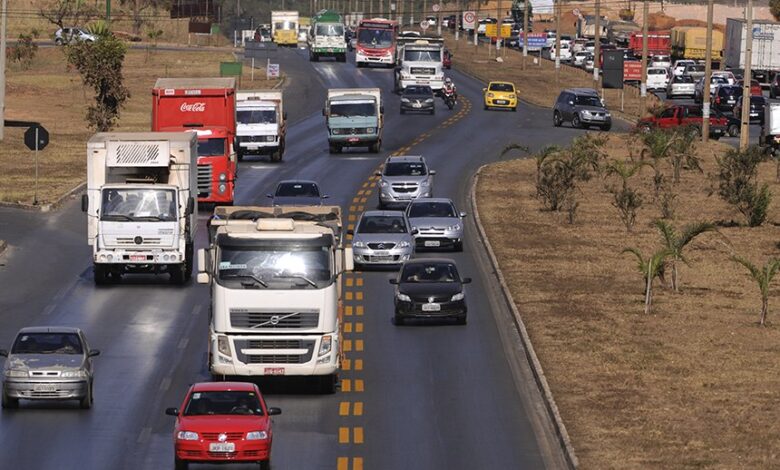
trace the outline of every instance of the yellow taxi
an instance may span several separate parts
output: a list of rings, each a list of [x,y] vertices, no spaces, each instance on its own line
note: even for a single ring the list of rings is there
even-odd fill
[[[517,108],[517,96],[515,87],[513,83],[509,82],[491,81],[486,88],[483,89],[484,105],[484,109],[487,110],[490,108],[508,108],[515,112]]]

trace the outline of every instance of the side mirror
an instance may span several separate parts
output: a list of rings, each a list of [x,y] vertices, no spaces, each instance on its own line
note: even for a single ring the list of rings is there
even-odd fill
[[[376,176],[381,176],[381,172],[379,171],[375,171],[374,174]]]
[[[461,280],[462,284],[468,284],[472,282],[472,279],[470,277],[466,277]]]
[[[330,196],[326,194],[324,195],[323,196],[322,194],[321,199],[328,199]]]
[[[166,415],[173,416],[178,416],[179,412],[178,408],[166,408],[165,413]]]
[[[265,197],[269,198],[273,198],[273,195],[269,193],[265,195],[267,196]]]
[[[88,211],[89,203],[89,199],[87,194],[83,194],[81,200],[81,208],[82,212],[86,212]]]
[[[101,353],[101,351],[96,349],[93,349],[88,352],[88,357],[95,357],[100,355]]]
[[[283,412],[282,411],[280,408],[276,407],[269,407],[267,410],[269,416],[278,415],[279,415]]]
[[[436,170],[429,170],[429,174],[432,175],[436,175]]]
[[[0,356],[5,357],[9,356],[8,355],[8,351],[4,349],[0,349]]]
[[[210,277],[209,273],[201,272],[197,274],[196,279],[197,283],[202,284],[208,284],[210,281]]]
[[[393,285],[397,285],[399,284],[398,279],[394,278],[390,278],[392,279],[389,279],[389,283]]]
[[[186,215],[191,215],[194,213],[195,201],[193,197],[189,197],[187,201],[186,211]]]
[[[461,212],[460,211],[459,215],[462,219],[463,218],[467,216],[467,213],[465,212]]]

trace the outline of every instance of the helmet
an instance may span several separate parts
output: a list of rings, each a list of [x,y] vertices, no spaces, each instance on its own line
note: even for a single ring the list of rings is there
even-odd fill
[[[447,77],[446,79],[445,77],[444,83],[449,85],[453,83],[452,82],[451,78]]]

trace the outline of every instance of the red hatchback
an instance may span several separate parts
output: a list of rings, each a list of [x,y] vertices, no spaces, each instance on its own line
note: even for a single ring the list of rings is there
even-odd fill
[[[251,383],[237,382],[203,382],[191,386],[180,408],[168,408],[165,413],[177,417],[173,435],[175,451],[175,469],[188,469],[189,462],[235,462],[239,463],[256,462],[263,468],[269,468],[272,439],[272,421],[269,416],[281,414],[280,408],[268,408],[257,386]]]

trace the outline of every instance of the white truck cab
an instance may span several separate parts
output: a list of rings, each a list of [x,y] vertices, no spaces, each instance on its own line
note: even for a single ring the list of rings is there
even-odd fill
[[[426,38],[410,38],[409,42],[403,43],[399,53],[399,65],[396,69],[395,78],[395,85],[396,91],[401,91],[409,85],[426,85],[431,87],[435,93],[440,93],[444,83],[443,60],[443,54],[444,44],[441,38],[428,37]]]
[[[252,91],[240,91],[236,93],[236,141],[234,145],[239,160],[243,160],[245,155],[269,155],[272,161],[277,162],[282,160],[285,148],[286,128],[287,115],[283,107],[283,94],[281,90],[256,90]]]

